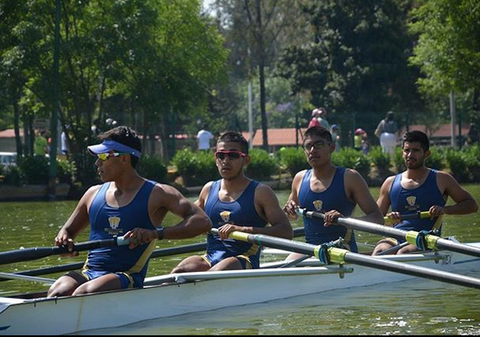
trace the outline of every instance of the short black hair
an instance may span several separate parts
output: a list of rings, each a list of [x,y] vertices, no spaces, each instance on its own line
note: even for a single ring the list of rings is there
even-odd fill
[[[222,142],[233,142],[238,143],[240,144],[240,148],[243,153],[248,154],[249,146],[249,142],[245,139],[241,133],[233,131],[227,131],[218,138],[217,143]]]
[[[417,130],[414,131],[406,132],[403,137],[402,144],[402,149],[405,142],[416,142],[420,143],[424,151],[429,151],[429,141],[428,137],[424,132]]]
[[[102,140],[109,139],[125,145],[130,147],[141,152],[142,148],[141,142],[137,134],[134,130],[129,127],[125,126],[118,126],[98,135],[98,139]],[[139,162],[139,158],[133,155],[130,155],[132,166],[134,169]]]
[[[329,142],[332,142],[332,136],[330,131],[326,128],[322,126],[314,126],[307,129],[304,134],[304,139],[308,137],[315,136],[325,139]]]

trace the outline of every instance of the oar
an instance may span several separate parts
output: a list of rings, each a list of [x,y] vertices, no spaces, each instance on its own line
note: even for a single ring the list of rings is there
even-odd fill
[[[330,262],[338,264],[351,263],[384,270],[420,277],[431,279],[443,282],[455,284],[473,288],[480,289],[480,279],[475,278],[418,266],[360,254],[351,252],[347,250],[334,247],[329,247],[327,250]],[[266,246],[314,256],[320,259],[323,247],[301,242],[259,234],[251,234],[235,231],[229,234],[229,237],[236,240],[248,242],[262,246]],[[211,232],[218,233],[218,229],[212,229]]]
[[[206,242],[198,243],[168,248],[163,248],[154,250],[151,255],[152,258],[175,255],[178,254],[190,253],[205,250],[206,248]],[[84,262],[74,262],[76,263],[63,264],[63,265],[34,269],[20,272],[12,273],[15,275],[25,275],[34,276],[51,274],[70,271],[80,269],[84,264]],[[302,227],[300,228],[295,228],[293,232],[294,237],[304,236],[304,228]],[[0,274],[0,282],[8,280],[7,278],[3,278]]]
[[[410,214],[401,215],[400,220],[400,221],[410,219],[420,219],[431,218],[430,213],[427,211],[418,211],[418,212]],[[395,224],[394,219],[385,216],[384,219],[385,224],[387,225],[391,225]]]
[[[53,247],[38,247],[14,250],[12,251],[0,252],[0,265],[23,261],[28,261],[42,258],[53,255],[65,254],[69,252],[67,246],[55,246]],[[128,245],[129,240],[122,237],[117,237],[110,239],[89,241],[81,243],[74,244],[73,251],[84,251],[102,247],[118,246],[123,245]]]
[[[29,281],[45,283],[49,284],[53,284],[56,280],[47,278],[30,276],[16,274],[14,273],[10,273],[0,272],[0,276],[2,279],[19,280],[25,280]]]
[[[421,238],[422,234],[415,231],[406,231],[386,226],[376,224],[352,218],[337,218],[336,222],[348,228],[367,232],[380,235],[389,236],[406,240],[409,243],[417,246],[417,239]],[[424,239],[426,244],[426,248],[434,250],[443,249],[473,256],[480,257],[480,248],[464,244],[458,243],[430,234],[425,234]],[[306,217],[324,219],[324,214],[316,211],[308,211],[303,208],[298,208],[298,213]]]

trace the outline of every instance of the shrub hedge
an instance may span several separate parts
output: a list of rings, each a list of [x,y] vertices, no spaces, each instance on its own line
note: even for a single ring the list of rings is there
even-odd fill
[[[246,169],[246,176],[256,180],[271,180],[272,176],[280,172],[288,172],[291,178],[298,172],[309,167],[302,148],[289,147],[280,149],[274,156],[261,149],[254,149],[250,151],[251,161]],[[431,155],[425,164],[429,167],[449,171],[460,183],[480,182],[480,145],[465,147],[461,150],[449,148],[431,147]],[[366,178],[371,174],[372,169],[387,170],[392,173],[405,171],[401,148],[397,148],[395,154],[392,158],[382,153],[380,147],[372,147],[370,152],[366,155],[360,151],[350,148],[343,148],[338,152],[334,152],[332,156],[332,163],[337,166],[341,166],[355,169]],[[216,166],[213,152],[195,151],[187,148],[177,152],[169,164],[177,169],[177,174],[181,176],[186,187],[201,186],[209,181],[219,179],[219,174]],[[18,166],[0,167],[0,174],[3,178],[0,183],[9,185],[44,184],[48,183],[49,171],[49,158],[32,156],[23,158],[18,161]],[[139,173],[147,178],[164,183],[169,183],[167,176],[167,164],[157,157],[148,155],[142,157],[137,168]],[[71,184],[75,183],[76,168],[74,162],[60,159],[57,162],[57,173],[58,181]]]

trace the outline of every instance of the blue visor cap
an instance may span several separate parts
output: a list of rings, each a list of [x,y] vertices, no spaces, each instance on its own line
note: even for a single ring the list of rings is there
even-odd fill
[[[127,153],[140,158],[140,151],[139,151],[128,146],[110,139],[105,139],[101,144],[93,145],[87,147],[90,154],[94,155],[102,153],[117,152]]]

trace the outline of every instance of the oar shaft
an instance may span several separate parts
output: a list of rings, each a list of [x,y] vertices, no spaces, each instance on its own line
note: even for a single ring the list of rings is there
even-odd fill
[[[178,254],[190,253],[207,249],[206,248],[206,242],[196,243],[187,245],[165,248],[157,249],[152,252],[151,257],[152,258],[175,255]],[[55,266],[48,267],[29,270],[15,273],[15,274],[20,275],[27,275],[34,276],[50,274],[70,271],[74,270],[79,269],[83,266],[84,262],[75,262],[77,263],[72,263]],[[293,233],[294,237],[304,236],[304,228],[302,227],[300,228],[294,228]],[[0,277],[0,282],[8,279]]]
[[[349,263],[361,265],[404,274],[430,279],[447,283],[450,283],[473,288],[480,289],[480,279],[433,269],[418,266],[404,263],[400,263],[395,261],[385,260],[350,252],[345,254],[345,261]]]
[[[345,262],[362,265],[366,266],[414,276],[432,279],[439,281],[480,289],[480,279],[437,270],[393,261],[382,258],[377,258],[347,251],[347,250],[336,248],[328,248],[329,254],[334,254],[336,258],[343,258]],[[318,257],[320,247],[311,244],[258,234],[249,234],[241,232],[232,232],[228,236],[236,240],[244,241],[256,244],[305,254]],[[211,232],[218,233],[218,229],[212,229]]]
[[[12,273],[8,273],[0,272],[0,276],[2,279],[17,280],[24,280],[28,281],[45,283],[49,284],[53,284],[56,280],[47,278],[30,276],[23,275]]]
[[[37,247],[4,252],[0,252],[0,265],[24,261],[27,261],[39,259],[53,255],[65,254],[69,252],[67,246],[60,246],[56,247]],[[90,241],[82,243],[74,244],[73,251],[83,251],[103,247],[107,247],[128,244],[128,240],[124,240],[123,237],[119,237],[110,239]]]
[[[413,231],[408,232],[403,230],[368,222],[361,220],[349,218],[338,218],[337,223],[351,229],[397,238],[409,241],[408,240],[406,235],[410,233],[419,234]],[[436,248],[449,250],[464,254],[480,257],[480,248],[452,242],[452,241],[428,234],[426,237],[430,237],[435,242]],[[299,209],[300,214],[307,217],[314,218],[324,219],[324,214],[320,213],[321,212],[308,211],[304,209]]]

